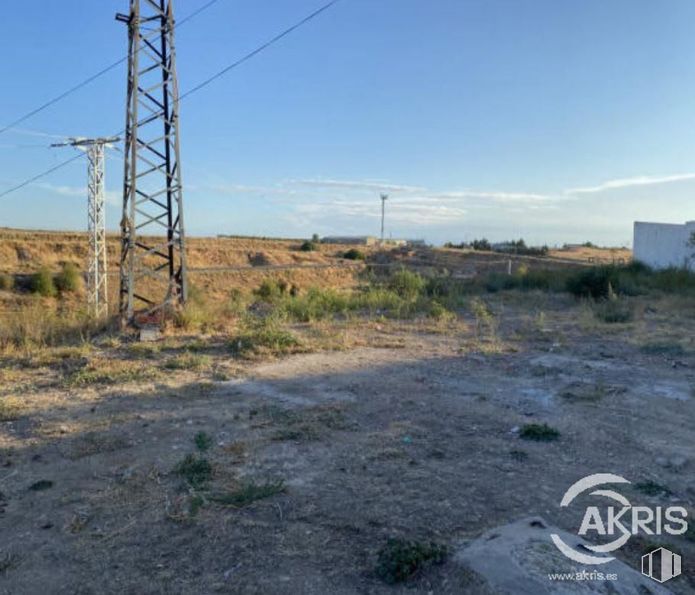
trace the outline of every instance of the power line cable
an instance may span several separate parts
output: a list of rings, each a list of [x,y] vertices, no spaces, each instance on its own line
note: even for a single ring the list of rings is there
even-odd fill
[[[287,29],[272,38],[268,41],[204,81],[194,87],[179,97],[179,101],[202,89],[229,72],[254,57],[304,25],[308,23],[338,3],[341,0],[332,0]]]
[[[177,103],[206,87],[213,82],[270,47],[304,25],[308,23],[338,3],[341,0],[332,0],[324,5],[260,46],[234,62],[212,76],[190,89],[178,98]],[[43,172],[20,184],[1,193],[0,194],[0,199],[66,166],[83,155],[80,154],[48,170]],[[122,130],[112,136],[120,136],[124,131]],[[214,0],[207,5],[210,5],[219,0]],[[198,11],[204,10],[204,7]]]
[[[0,128],[0,135],[10,130],[41,112],[56,104],[70,95],[83,88],[102,76],[124,63],[128,60],[128,55],[116,61],[50,100],[20,117],[4,127]],[[192,19],[218,2],[220,0],[211,0],[180,21],[176,23],[175,28],[178,28]]]
[[[5,196],[27,186],[40,179],[51,174],[84,156],[81,152],[71,158],[17,185],[1,193],[0,194],[0,198]]]

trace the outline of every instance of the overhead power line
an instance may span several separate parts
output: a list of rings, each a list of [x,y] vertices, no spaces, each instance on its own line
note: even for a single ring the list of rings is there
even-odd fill
[[[0,194],[0,198],[12,193],[31,184],[36,181],[53,173],[73,162],[74,162],[81,158],[84,155],[80,153],[71,158],[17,185],[1,193]]]
[[[332,0],[290,27],[278,34],[268,41],[231,64],[186,92],[180,96],[179,101],[202,89],[229,72],[254,57],[304,25],[308,23],[339,2],[341,0]]]
[[[125,56],[109,65],[70,88],[38,107],[23,115],[0,129],[0,135],[8,131],[13,129],[20,124],[61,101],[72,94],[83,88],[127,61],[128,57]],[[174,27],[178,28],[218,2],[220,0],[211,0],[177,23]]]
[[[339,0],[332,0],[264,43],[229,65],[187,91],[178,98],[179,102],[202,89],[280,41],[284,38],[311,21],[341,1]],[[0,199],[68,165],[83,155],[79,153],[77,156],[47,170],[20,184],[1,193]],[[200,12],[218,0],[213,0],[197,11]],[[197,14],[194,13],[179,23],[179,26]],[[121,136],[124,131],[122,129],[113,136]]]

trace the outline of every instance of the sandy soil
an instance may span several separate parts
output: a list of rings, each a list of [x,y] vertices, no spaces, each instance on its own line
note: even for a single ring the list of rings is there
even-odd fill
[[[631,486],[625,492],[633,503],[695,507],[694,446],[695,319],[670,299],[649,302],[634,324],[606,326],[590,321],[583,306],[566,297],[506,294],[488,300],[496,324],[483,328],[470,316],[444,329],[417,323],[372,322],[350,331],[357,338],[349,349],[305,353],[274,360],[246,361],[233,357],[218,339],[192,339],[151,354],[121,345],[105,345],[89,353],[53,354],[47,361],[14,359],[2,362],[2,396],[18,400],[22,413],[0,425],[0,593],[483,593],[482,579],[452,561],[425,570],[404,586],[386,586],[374,573],[377,551],[389,537],[434,541],[454,549],[492,527],[534,514],[572,532],[578,519],[558,506],[563,493],[575,480],[592,473],[612,471],[637,483],[650,480],[668,489],[669,495],[648,496]],[[213,465],[213,477],[203,490],[192,490],[173,470],[186,454],[195,453],[194,436],[202,430],[214,439],[206,456]],[[213,502],[209,496],[249,482],[285,481],[286,491],[238,509]],[[119,363],[139,369],[139,379],[80,386],[68,380],[96,361],[96,370]],[[685,576],[668,584],[674,592],[693,593],[695,543],[680,536],[668,540],[684,557]],[[557,442],[524,441],[517,431],[527,423],[547,423],[561,432]],[[637,536],[618,556],[635,569],[650,543]],[[171,369],[166,364],[191,352],[207,359],[196,369]]]

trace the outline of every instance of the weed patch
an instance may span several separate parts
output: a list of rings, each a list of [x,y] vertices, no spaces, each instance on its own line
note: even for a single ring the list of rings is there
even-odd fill
[[[413,577],[428,564],[440,564],[445,561],[447,554],[447,547],[431,543],[423,543],[398,539],[389,539],[378,553],[376,573],[385,583],[394,584],[403,582]]]
[[[263,483],[248,482],[237,489],[227,493],[220,493],[210,496],[210,500],[222,505],[238,508],[246,507],[255,502],[285,492],[286,488],[285,484],[283,480],[277,480]]]
[[[21,415],[23,409],[18,399],[10,397],[0,398],[0,422],[16,421]]]
[[[174,469],[175,473],[181,477],[193,488],[202,488],[212,477],[213,471],[212,466],[207,459],[190,454],[188,454],[183,460],[178,463]]]
[[[200,370],[210,366],[210,358],[207,356],[199,354],[189,354],[191,353],[177,356],[170,359],[164,363],[164,368],[170,370]]]
[[[82,387],[96,385],[109,385],[143,381],[155,379],[159,376],[159,371],[152,367],[128,365],[126,362],[118,363],[114,362],[109,365],[100,365],[93,363],[86,367],[71,373],[65,379],[63,384],[67,387]]]
[[[527,424],[522,427],[520,431],[519,436],[523,439],[541,442],[548,442],[558,440],[560,436],[560,432],[545,423],[541,424]]]
[[[634,484],[635,489],[644,495],[652,497],[661,496],[668,496],[672,494],[671,490],[667,487],[652,480],[645,480],[647,481],[639,482]]]
[[[197,449],[202,452],[206,452],[211,448],[213,444],[213,440],[211,436],[203,431],[199,431],[194,437],[194,442]]]

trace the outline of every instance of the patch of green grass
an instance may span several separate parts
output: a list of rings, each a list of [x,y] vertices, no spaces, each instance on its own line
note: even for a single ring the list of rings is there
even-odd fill
[[[161,352],[161,344],[157,343],[141,342],[136,342],[128,345],[126,349],[129,356],[140,359],[152,359]]]
[[[175,473],[180,476],[193,488],[201,488],[212,478],[213,470],[211,463],[207,459],[189,454],[173,468]]]
[[[286,487],[283,480],[277,480],[263,483],[247,482],[237,489],[230,492],[211,495],[210,500],[216,503],[237,508],[241,508],[249,505],[259,500],[267,498],[286,491]]]
[[[269,352],[275,354],[283,354],[291,352],[300,347],[301,343],[291,332],[281,328],[278,323],[268,319],[259,319],[246,324],[247,329],[229,342],[229,346],[232,350],[242,356],[246,356],[262,352]]]
[[[333,289],[310,288],[306,294],[294,297],[289,296],[281,303],[281,310],[291,319],[303,322],[309,322],[323,319],[340,314],[346,314],[350,308],[350,301],[348,297]]]
[[[202,452],[208,451],[212,447],[213,443],[213,439],[210,435],[203,431],[199,431],[194,437],[194,442],[198,450]]]
[[[560,436],[560,432],[554,428],[545,423],[541,424],[527,424],[522,427],[520,431],[519,436],[523,439],[542,442],[548,442],[557,440]]]
[[[92,365],[75,371],[71,373],[65,378],[64,383],[65,387],[81,387],[97,385],[109,385],[150,380],[158,377],[159,373],[156,369],[148,367],[117,367],[113,368],[103,367],[92,364]]]
[[[668,496],[672,494],[671,490],[666,486],[652,480],[647,480],[633,484],[635,489],[644,495],[652,497],[661,496]]]
[[[387,287],[401,298],[408,300],[414,299],[423,292],[426,286],[426,280],[418,273],[410,271],[405,268],[392,273],[387,282]]]
[[[166,361],[163,367],[169,370],[200,370],[209,366],[211,361],[209,356],[195,353],[188,353],[176,356]]]
[[[399,539],[389,539],[378,553],[376,571],[377,576],[390,585],[406,581],[414,576],[429,564],[440,564],[445,561],[447,554],[447,547],[431,543],[424,543]]]

